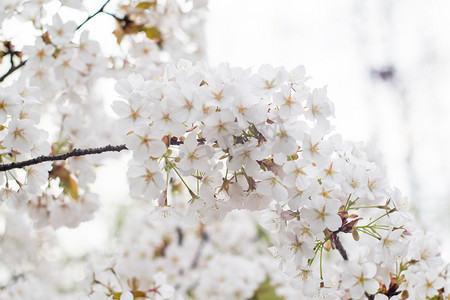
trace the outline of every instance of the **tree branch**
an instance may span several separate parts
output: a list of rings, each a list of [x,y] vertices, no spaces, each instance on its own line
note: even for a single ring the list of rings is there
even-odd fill
[[[343,259],[347,261],[348,259],[348,257],[346,251],[341,242],[339,239],[339,238],[336,234],[336,240],[334,241],[336,248],[339,252],[343,258]]]
[[[78,26],[76,30],[78,30],[86,23],[91,19],[97,15],[98,14],[102,12],[103,12],[103,11],[106,6],[110,1],[111,0],[107,0],[102,6],[99,10],[92,15],[88,16],[85,21],[84,21]]]
[[[12,63],[10,68],[4,75],[0,77],[0,82],[4,81],[5,79],[15,71],[20,68],[26,64],[27,60],[23,60],[25,61],[20,62],[20,64],[16,66]]]
[[[65,160],[71,157],[83,156],[87,155],[98,154],[105,152],[119,152],[123,150],[129,150],[124,144],[122,145],[116,145],[118,146],[109,145],[102,147],[97,148],[77,149],[77,148],[67,153],[59,155],[41,156],[28,160],[20,162],[15,162],[7,164],[0,164],[0,172],[18,168],[23,168],[23,167],[37,164],[48,161],[52,161]]]

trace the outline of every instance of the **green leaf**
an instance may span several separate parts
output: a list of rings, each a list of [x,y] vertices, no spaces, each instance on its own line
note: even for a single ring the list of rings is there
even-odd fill
[[[149,39],[156,40],[161,40],[161,35],[162,35],[158,28],[155,26],[151,26],[153,27],[144,27],[142,30],[146,35]]]
[[[150,1],[144,1],[146,2],[141,2],[138,4],[137,4],[136,8],[146,10],[144,9],[148,9],[152,7],[156,6],[157,2],[158,1],[154,1],[148,2]]]

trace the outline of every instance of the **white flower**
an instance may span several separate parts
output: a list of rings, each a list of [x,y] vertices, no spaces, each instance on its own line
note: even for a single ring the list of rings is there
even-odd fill
[[[54,61],[54,57],[52,56],[55,51],[55,47],[53,45],[44,43],[44,41],[40,37],[36,39],[34,46],[24,46],[23,52],[29,57],[29,61],[27,62],[27,66],[37,66],[41,65],[52,66]]]
[[[167,147],[161,139],[162,137],[161,132],[152,126],[144,125],[138,127],[131,133],[126,137],[126,144],[127,148],[133,151],[133,158],[137,161],[143,161],[151,157],[160,157],[167,151]]]
[[[379,253],[378,257],[381,265],[384,266],[388,266],[394,264],[407,254],[408,246],[406,241],[402,238],[403,230],[401,229],[390,231],[383,231],[381,234],[381,239],[378,243],[377,249]]]
[[[304,115],[304,110],[303,106],[301,102],[306,98],[307,94],[299,92],[293,92],[290,86],[283,85],[280,92],[276,93],[273,98],[274,104],[278,106],[279,110],[279,115],[283,120],[290,119],[297,120],[303,113]]]
[[[343,192],[347,194],[351,194],[356,197],[365,197],[367,194],[369,189],[367,184],[368,180],[366,168],[363,164],[358,165],[354,165],[348,162],[343,169],[342,175],[344,176],[345,180],[341,182],[341,187]]]
[[[158,103],[152,106],[152,110],[151,119],[154,123],[152,124],[165,134],[169,134],[172,136],[178,137],[183,136],[186,130],[186,126],[181,122],[175,120],[173,109],[168,103],[167,98],[164,98]]]
[[[160,192],[166,189],[165,179],[158,164],[152,160],[146,160],[142,166],[136,165],[132,165],[129,169],[127,175],[130,181],[130,191],[132,196],[137,197],[144,197],[147,199],[151,200],[155,199],[159,196]]]
[[[204,103],[209,106],[219,107],[222,109],[229,109],[234,100],[235,87],[229,84],[224,84],[222,80],[214,77],[210,78],[212,79],[207,79],[208,83],[200,87],[199,92],[199,96]]]
[[[53,16],[53,22],[51,26],[48,26],[48,30],[50,34],[52,42],[58,46],[62,46],[68,43],[69,43],[73,36],[77,27],[77,24],[73,21],[69,21],[65,23],[63,23],[61,18],[58,14]]]
[[[12,85],[7,88],[10,93],[18,97],[19,101],[22,101],[22,103],[27,104],[39,104],[40,102],[37,98],[37,93],[40,89],[37,87],[33,86],[29,86],[27,83],[26,77],[25,76],[21,76],[18,80],[15,80],[12,84]]]
[[[386,180],[378,167],[374,166],[376,167],[369,169],[367,173],[368,183],[367,182],[368,188],[368,196],[369,200],[381,199],[386,198],[389,194],[389,186],[386,181]]]
[[[127,79],[119,79],[115,85],[115,91],[121,96],[126,99],[128,99],[130,95],[134,93],[140,93],[143,97],[150,88],[151,90],[151,86],[148,86],[142,75],[140,74],[133,73],[128,76]]]
[[[114,101],[111,107],[116,114],[121,118],[118,122],[117,129],[124,133],[127,133],[142,125],[149,124],[149,119],[151,112],[151,108],[149,103],[145,102],[140,94],[133,93],[130,94],[127,102],[121,101]]]
[[[0,123],[4,123],[6,120],[8,115],[16,117],[19,115],[21,108],[18,95],[12,93],[8,91],[1,87],[0,88]]]
[[[180,145],[179,149],[180,153],[179,156],[181,160],[177,165],[181,169],[187,171],[200,170],[198,171],[205,172],[210,169],[210,165],[208,161],[212,156],[214,152],[214,149],[208,145],[198,145],[197,139],[197,135],[195,132],[189,134],[186,138],[183,145]]]
[[[198,98],[195,92],[197,87],[194,87],[190,85],[188,86],[181,86],[176,89],[170,89],[166,96],[167,100],[167,104],[171,107],[171,113],[175,121],[182,123],[186,122],[189,124],[197,121],[201,113],[199,109],[201,107],[201,103]]]
[[[49,172],[52,168],[52,165],[49,161],[44,163],[38,164],[25,167],[26,173],[27,171],[26,177],[26,181],[25,190],[31,195],[42,195],[41,186],[47,183],[49,178]]]
[[[261,147],[257,147],[257,142],[254,140],[240,144],[232,145],[229,150],[230,156],[229,160],[227,160],[227,166],[230,171],[238,171],[244,168],[247,175],[252,176],[259,174],[260,169],[260,165],[255,161],[264,159],[267,155],[262,151]]]
[[[219,145],[222,149],[227,149],[232,145],[233,141],[233,136],[239,134],[240,132],[238,125],[234,121],[235,117],[231,112],[227,111],[221,111],[213,114],[205,119],[205,127],[203,130],[203,136],[209,141],[217,141]]]
[[[408,202],[408,198],[406,196],[402,196],[401,192],[398,188],[394,188],[394,191],[390,198],[394,206],[402,217],[409,221],[414,221],[414,217],[413,216],[408,210],[408,206],[409,206]]]
[[[439,253],[439,246],[435,238],[429,234],[425,235],[422,231],[416,231],[411,239],[409,250],[409,255],[414,259],[418,260],[420,267],[426,269],[439,267],[443,264],[443,260]]]
[[[199,203],[200,207],[196,209],[199,219],[205,224],[210,224],[215,221],[223,219],[226,215],[232,208],[229,202],[225,201],[225,200],[214,197],[207,197],[205,198],[196,199],[193,203]]]
[[[314,255],[314,250],[315,242],[312,236],[304,235],[301,228],[297,228],[290,226],[288,226],[287,230],[283,232],[283,244],[279,250],[279,254],[287,261],[294,260],[295,265],[300,265],[303,263],[303,259],[311,259]]]
[[[417,274],[418,278],[417,279],[418,283],[415,288],[416,292],[424,298],[427,297],[432,298],[435,296],[439,295],[438,290],[444,287],[445,283],[444,278],[440,277],[437,272],[433,272],[427,271],[429,272],[422,272]]]
[[[331,146],[329,142],[323,140],[323,129],[319,127],[315,127],[312,131],[310,135],[305,134],[302,144],[302,156],[307,160],[314,163],[319,167],[321,167],[329,165],[332,152]]]
[[[257,93],[264,94],[277,90],[281,85],[286,77],[286,71],[282,68],[275,68],[270,65],[266,64],[261,66],[258,70],[257,74],[255,74],[253,78],[254,82],[254,89]]]
[[[341,205],[340,201],[333,199],[326,199],[321,197],[317,197],[313,196],[308,204],[308,207],[303,208],[300,213],[302,218],[309,223],[310,227],[314,234],[322,232],[326,227],[331,231],[335,231],[339,229],[342,224],[341,217],[337,214]]]
[[[260,177],[262,181],[257,183],[256,191],[263,195],[272,197],[275,200],[281,203],[286,203],[288,199],[288,194],[286,189],[283,185],[280,179],[274,174],[272,172],[266,171],[267,172],[262,172]]]
[[[209,170],[204,174],[201,180],[200,193],[199,193],[201,197],[210,197],[214,196],[215,192],[216,189],[219,188],[222,182],[222,174],[218,171],[223,168],[223,164],[221,161]]]
[[[87,69],[86,64],[82,61],[75,55],[76,51],[73,49],[63,49],[58,55],[55,61],[55,66],[54,70],[56,78],[65,79],[61,80],[67,84],[76,81],[80,75],[80,73],[85,73]]]
[[[318,177],[323,181],[321,182],[326,182],[331,184],[336,183],[341,183],[344,179],[341,173],[342,167],[344,163],[343,160],[337,159],[332,161],[329,165],[322,166],[318,173]]]
[[[289,82],[295,85],[300,85],[306,81],[309,78],[305,77],[305,67],[301,65],[300,65],[296,67],[289,72],[289,76],[287,80]],[[295,91],[296,90],[299,88],[295,87]]]
[[[93,63],[97,54],[98,54],[100,50],[99,43],[95,41],[89,39],[89,31],[83,31],[80,37],[80,40],[78,50],[78,55],[83,62],[88,63]]]
[[[369,294],[374,294],[378,291],[379,287],[379,283],[374,279],[377,269],[376,265],[368,262],[361,265],[350,262],[346,269],[348,273],[345,277],[343,284],[350,289],[350,293],[353,299],[360,299],[366,291]]]
[[[294,161],[289,161],[283,166],[283,170],[286,174],[283,181],[287,186],[291,187],[295,187],[300,190],[303,191],[309,187],[311,178],[314,176],[315,171],[309,162],[302,159],[298,159]]]
[[[243,90],[235,93],[234,101],[232,103],[229,110],[233,113],[237,120],[239,127],[243,130],[248,129],[249,123],[258,124],[262,123],[266,121],[267,117],[268,106],[262,101],[261,101],[255,96],[250,93],[246,90]]]
[[[332,102],[328,99],[326,87],[319,89],[315,89],[309,96],[306,105],[307,110],[306,111],[306,115],[308,119],[315,120],[321,125],[327,128],[329,124],[328,117],[334,116],[334,106]]]
[[[242,202],[242,208],[252,211],[259,211],[267,208],[269,204],[272,200],[270,197],[263,195],[255,191],[254,191],[243,197]]]
[[[14,149],[22,153],[25,153],[29,151],[33,148],[35,139],[39,134],[38,129],[34,128],[32,122],[29,120],[18,120],[14,119],[8,123],[8,134],[3,141],[3,145],[10,149]]]

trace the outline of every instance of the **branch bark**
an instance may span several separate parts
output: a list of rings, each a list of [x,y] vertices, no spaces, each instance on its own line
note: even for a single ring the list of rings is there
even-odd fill
[[[28,60],[25,60],[21,62],[19,63],[21,64],[15,65],[12,63],[10,68],[5,74],[0,77],[0,82],[4,81],[6,78],[18,69],[25,65],[27,61]]]
[[[339,252],[343,258],[343,259],[347,261],[348,259],[348,257],[346,251],[341,242],[339,239],[339,238],[336,234],[336,240],[334,241],[336,248]]]
[[[15,162],[7,164],[0,164],[0,171],[7,171],[12,169],[21,168],[28,166],[37,164],[48,161],[54,161],[65,160],[71,157],[83,156],[87,155],[100,154],[106,152],[119,152],[123,150],[129,150],[124,144],[120,145],[112,146],[114,145],[109,145],[102,147],[97,148],[77,149],[77,148],[67,153],[59,155],[40,156],[32,159],[20,162]]]

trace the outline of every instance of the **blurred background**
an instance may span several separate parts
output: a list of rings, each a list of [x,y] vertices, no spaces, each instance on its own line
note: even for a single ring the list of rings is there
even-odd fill
[[[315,87],[327,85],[330,99],[335,102],[336,114],[334,124],[345,140],[362,141],[369,143],[381,152],[391,184],[400,188],[410,198],[410,206],[420,224],[440,237],[446,261],[450,259],[450,197],[450,157],[449,153],[450,127],[450,2],[442,0],[344,0],[340,1],[326,0],[307,1],[291,0],[272,1],[250,0],[210,0],[210,10],[206,26],[207,50],[209,61],[213,66],[225,60],[239,67],[257,67],[266,63],[291,69],[298,65],[305,65],[308,75],[312,77],[310,84]]]

